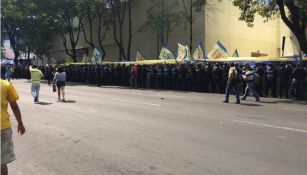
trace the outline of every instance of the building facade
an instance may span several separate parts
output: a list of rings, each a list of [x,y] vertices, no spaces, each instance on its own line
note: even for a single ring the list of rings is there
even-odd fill
[[[296,54],[296,50],[290,40],[291,33],[283,23],[281,19],[272,20],[266,23],[261,17],[257,16],[254,23],[254,27],[248,27],[244,21],[238,20],[240,14],[240,10],[232,5],[232,2],[227,0],[220,2],[216,0],[209,0],[210,8],[205,14],[200,16],[194,23],[193,28],[193,50],[199,42],[203,43],[206,54],[210,51],[216,42],[220,41],[226,48],[230,57],[237,48],[240,56],[245,57],[250,57],[259,54],[265,55],[269,57],[281,57],[282,36],[286,36],[286,44],[285,55],[291,55]],[[147,59],[157,59],[157,39],[156,34],[142,33],[139,32],[140,27],[146,22],[148,8],[151,8],[152,0],[139,0],[134,2],[132,10],[132,37],[131,60],[134,60],[137,50],[140,50]],[[167,46],[176,56],[177,50],[177,43],[184,44],[189,41],[189,31],[187,26],[183,20],[179,26],[171,33]],[[119,61],[119,51],[114,41],[112,28],[110,29],[104,42],[104,46],[106,51],[106,56],[105,61]],[[55,60],[62,62],[68,57],[66,54],[60,37],[55,37],[53,43],[53,49],[49,52],[48,57],[45,63]],[[80,39],[77,45],[78,48],[89,48],[81,33]],[[124,48],[127,48],[128,25],[126,24],[124,35]],[[179,10],[183,10],[182,0],[173,0],[178,2],[178,7],[173,7]],[[94,38],[98,37],[97,32],[94,32]],[[89,58],[93,51],[89,49]],[[97,38],[96,40],[97,45],[98,45]]]

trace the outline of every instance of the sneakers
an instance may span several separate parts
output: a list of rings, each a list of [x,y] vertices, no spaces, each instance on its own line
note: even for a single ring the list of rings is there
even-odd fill
[[[242,99],[241,97],[241,100],[245,100],[247,99],[243,97]]]
[[[34,99],[35,104],[37,101],[38,103],[38,98],[36,96]]]
[[[240,104],[240,101],[235,102],[238,104]]]
[[[224,100],[223,103],[229,103],[229,101],[228,100]]]

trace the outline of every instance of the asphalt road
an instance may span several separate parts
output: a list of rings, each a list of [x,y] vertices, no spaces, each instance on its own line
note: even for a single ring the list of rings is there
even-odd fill
[[[235,96],[230,97],[231,104],[222,104],[223,95],[213,94],[144,90],[135,90],[112,87],[99,87],[72,84],[66,87],[66,103],[57,102],[56,93],[52,93],[52,87],[45,84],[41,85],[41,103],[34,104],[30,91],[30,84],[25,80],[13,80],[13,83],[20,95],[19,103],[27,133],[23,136],[16,135],[16,123],[12,116],[14,131],[13,136],[17,160],[9,165],[9,174],[14,175],[307,175],[307,107],[306,103],[289,100],[271,99],[262,99],[261,103],[254,102],[254,98],[250,97],[240,105],[234,104]]]

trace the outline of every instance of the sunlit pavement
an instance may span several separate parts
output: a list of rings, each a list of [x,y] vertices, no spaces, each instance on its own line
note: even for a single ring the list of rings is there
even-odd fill
[[[19,103],[23,116],[24,123],[27,131],[23,137],[16,134],[16,121],[11,117],[14,126],[14,141],[17,160],[9,165],[9,174],[14,175],[212,175],[307,175],[307,105],[303,102],[267,98],[263,98],[261,103],[256,103],[254,97],[249,97],[239,105],[235,104],[235,97],[231,95],[229,104],[223,104],[224,95],[216,94],[194,93],[167,91],[141,90],[113,87],[100,87],[72,84],[66,87],[66,102],[57,102],[57,94],[52,92],[52,87],[42,83],[40,103],[34,104],[30,91],[30,83],[25,80],[13,80],[13,83],[20,95]]]

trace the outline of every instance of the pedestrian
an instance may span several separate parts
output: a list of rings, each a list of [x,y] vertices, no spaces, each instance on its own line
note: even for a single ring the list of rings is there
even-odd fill
[[[18,94],[12,84],[11,84],[7,81],[1,79],[1,175],[7,175],[8,173],[8,169],[7,164],[15,160],[14,147],[13,148],[12,133],[11,124],[8,111],[8,104],[10,104],[10,106],[13,112],[18,124],[17,127],[17,132],[22,136],[25,132],[25,127],[24,127],[22,119],[21,114],[17,101],[19,98]]]
[[[10,66],[8,66],[5,73],[6,81],[7,79],[10,83],[10,81],[12,77],[13,72],[13,68]]]
[[[43,78],[43,73],[38,69],[36,65],[32,65],[34,66],[30,66],[29,69],[31,77],[31,84],[32,82],[31,89],[31,93],[34,99],[34,103],[39,102],[39,98],[40,84],[41,78]]]
[[[239,94],[238,85],[240,81],[240,74],[238,70],[238,66],[240,65],[232,63],[228,73],[228,78],[226,90],[225,99],[223,102],[225,103],[229,103],[229,100],[230,90],[233,89],[235,93],[236,97],[237,102],[235,103],[240,104],[240,99]]]
[[[61,101],[61,95],[62,97],[62,101],[65,102],[65,87],[66,77],[66,73],[64,72],[64,68],[61,66],[57,68],[57,72],[55,74],[53,81],[54,84],[56,84],[58,97],[58,101]]]
[[[255,87],[255,83],[254,83],[256,78],[254,77],[258,76],[252,69],[251,67],[246,67],[246,71],[244,75],[243,76],[244,80],[246,81],[246,85],[247,85],[245,89],[245,92],[242,98],[242,100],[245,100],[248,94],[249,94],[249,90],[251,90],[252,91],[255,98],[256,98],[256,102],[259,102],[260,101],[259,94],[256,92]]]
[[[137,79],[138,71],[137,66],[133,64],[131,68],[130,75],[130,87],[133,88],[137,88]]]

